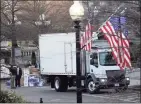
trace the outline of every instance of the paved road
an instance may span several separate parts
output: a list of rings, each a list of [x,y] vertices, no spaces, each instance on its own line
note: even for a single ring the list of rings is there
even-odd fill
[[[40,98],[43,98],[43,102],[58,103],[76,103],[76,93],[75,88],[67,90],[69,91],[67,92],[57,92],[49,87],[22,87],[14,90],[17,94],[23,96],[26,100],[34,103],[39,101]],[[120,93],[116,93],[112,90],[107,91],[109,92],[105,91],[101,91],[101,93],[97,94],[93,94],[83,93],[83,102],[88,103],[103,103],[107,102],[108,103],[139,103],[140,101],[140,93],[136,91],[129,90],[125,92]],[[3,89],[7,90],[7,88],[3,86],[2,90]]]
[[[69,90],[68,92],[57,92],[52,89],[49,87],[20,87],[22,88],[18,88],[14,91],[18,94],[24,97],[27,101],[34,102],[39,102],[39,99],[42,98],[44,102],[57,103],[76,103],[76,92],[74,88]],[[126,92],[116,93],[112,90],[108,91],[102,91],[101,93],[97,94],[93,94],[91,95],[87,93],[83,93],[83,102],[88,103],[106,103],[104,102],[111,103],[139,103],[140,101],[140,93],[139,91],[127,90]],[[131,85],[139,85],[140,79],[140,70],[136,70],[138,71],[133,72],[129,74],[128,74],[131,80]],[[2,84],[2,89],[9,90],[4,84]]]

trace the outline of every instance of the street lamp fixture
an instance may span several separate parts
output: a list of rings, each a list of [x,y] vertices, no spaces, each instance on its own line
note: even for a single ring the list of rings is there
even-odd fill
[[[70,14],[71,17],[73,21],[81,21],[83,19],[84,13],[84,9],[82,5],[81,5],[79,1],[74,1],[74,3],[70,8],[69,10]]]
[[[40,20],[43,21],[45,20],[45,15],[43,14],[42,13],[39,17]]]
[[[70,8],[69,10],[70,14],[71,17],[75,24],[76,34],[76,72],[77,70],[76,74],[77,72],[76,78],[76,82],[77,86],[76,84],[77,90],[77,103],[82,103],[82,98],[81,83],[81,77],[80,62],[80,53],[81,49],[80,44],[80,23],[83,19],[84,13],[84,9],[82,5],[81,5],[79,1],[74,1],[74,3]]]
[[[45,15],[43,14],[42,13],[39,17],[39,21],[36,21],[35,24],[36,25],[41,27],[41,31],[42,29],[41,33],[45,32],[42,30],[44,27],[45,26],[47,26],[51,24],[51,21],[46,21],[45,19]]]
[[[99,12],[96,6],[95,7],[93,13],[94,11],[94,15],[97,15],[98,11]]]
[[[126,6],[121,12],[121,13],[119,14],[124,15],[127,9]]]

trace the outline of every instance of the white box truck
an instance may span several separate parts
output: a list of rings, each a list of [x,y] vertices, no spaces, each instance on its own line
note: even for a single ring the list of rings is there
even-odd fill
[[[50,83],[51,87],[51,88],[55,88],[56,91],[67,91],[68,87],[71,87],[76,85],[76,44],[75,33],[54,33],[50,34],[43,34],[39,36],[39,43],[40,63],[40,67],[41,75]],[[121,71],[119,67],[116,64],[111,54],[111,50],[107,42],[103,40],[98,40],[93,42],[95,43],[92,45],[92,49],[91,53],[89,52],[83,51],[81,54],[81,70],[80,68],[82,75],[86,78],[82,81],[83,83],[83,87],[88,90],[89,93],[95,93],[104,88],[110,88],[112,87],[117,89],[115,90],[123,89],[127,89],[128,85],[129,85],[130,81],[128,77],[126,77],[126,73],[125,71]],[[105,58],[109,57],[108,58],[108,59]]]

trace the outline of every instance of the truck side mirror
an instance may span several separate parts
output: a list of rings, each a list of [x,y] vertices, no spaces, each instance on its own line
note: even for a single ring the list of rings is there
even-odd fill
[[[97,67],[98,67],[98,60],[96,59],[94,59],[94,66]]]
[[[93,66],[98,67],[98,64],[96,63],[93,64],[95,65]]]
[[[98,65],[97,61],[96,61],[93,59],[91,59],[90,62],[90,64],[96,66],[94,67],[98,67]]]
[[[91,53],[90,58],[93,58],[93,54],[92,55]]]
[[[94,60],[92,58],[90,61],[91,66],[92,65],[94,65]]]

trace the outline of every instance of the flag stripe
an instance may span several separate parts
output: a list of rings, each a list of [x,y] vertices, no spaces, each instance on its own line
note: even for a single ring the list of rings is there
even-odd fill
[[[82,48],[85,44],[86,46],[85,45],[84,50],[88,51],[92,50],[91,49],[92,44],[91,41],[89,43],[88,41],[91,40],[92,36],[92,31],[91,33],[92,27],[90,23],[88,23],[85,28],[85,31],[82,36],[84,38],[81,38],[81,46]]]
[[[116,54],[117,49],[115,48],[113,47],[115,47],[111,38],[108,34],[105,34],[104,36],[108,41],[108,42],[112,48],[113,51],[112,52],[113,55],[117,62],[118,62],[117,57],[117,52]],[[107,33],[106,28],[105,30],[104,26],[100,29],[104,32],[102,33]]]
[[[109,43],[112,50],[112,53],[117,63],[121,69],[122,70],[126,67],[131,67],[130,55],[129,48],[129,42],[126,38],[123,33],[119,32],[117,34],[111,22],[109,21],[107,21],[100,29],[100,31],[104,33],[104,36],[105,38],[108,42]]]

